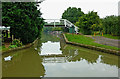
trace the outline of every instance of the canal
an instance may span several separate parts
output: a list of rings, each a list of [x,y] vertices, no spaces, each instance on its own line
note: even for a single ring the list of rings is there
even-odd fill
[[[35,45],[29,48],[22,50],[6,54],[5,53],[2,57],[2,76],[5,77],[118,77],[118,56],[113,55],[100,52],[88,49],[75,46],[71,45],[65,44],[64,40],[62,36],[59,32],[49,32],[47,33],[42,33],[41,38],[35,44]],[[12,57],[10,61],[4,59],[7,57],[10,56]]]

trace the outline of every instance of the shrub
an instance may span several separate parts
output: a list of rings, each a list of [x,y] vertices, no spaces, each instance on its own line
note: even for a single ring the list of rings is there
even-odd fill
[[[16,45],[10,45],[9,48],[15,48],[19,46]]]
[[[97,12],[92,11],[87,14],[85,14],[80,17],[79,18],[75,25],[79,27],[81,33],[86,34],[92,34],[93,31],[97,31],[100,30],[101,25],[100,24],[101,21],[99,16],[98,16]]]
[[[22,46],[22,42],[19,41],[21,40],[15,39],[12,41],[12,45],[16,45],[18,47]]]

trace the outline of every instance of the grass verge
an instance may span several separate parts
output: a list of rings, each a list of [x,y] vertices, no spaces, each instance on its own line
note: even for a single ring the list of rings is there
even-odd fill
[[[104,34],[103,37],[109,38],[112,39],[120,39],[120,36],[113,36],[109,34]],[[103,35],[95,35],[97,36],[101,36]]]
[[[69,34],[65,34],[65,35],[68,40],[68,41],[82,44],[86,45],[90,45],[94,46],[101,47],[108,49],[116,50],[120,50],[120,48],[115,47],[111,46],[104,45],[96,43],[95,43],[93,39],[89,37],[87,37],[83,35]]]
[[[7,48],[4,46],[0,46],[0,51],[3,51],[1,52],[9,50],[11,48]]]

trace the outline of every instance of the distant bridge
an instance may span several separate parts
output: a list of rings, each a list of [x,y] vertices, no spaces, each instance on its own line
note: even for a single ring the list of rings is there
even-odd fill
[[[78,27],[76,26],[72,23],[66,19],[45,19],[45,21],[44,19],[45,23],[44,27],[66,27],[64,28],[69,29],[67,30],[71,33],[72,31],[72,34],[74,30],[74,33],[78,33]]]
[[[59,54],[58,55],[52,54],[54,55],[50,54],[52,55],[40,55],[42,58],[43,59],[43,63],[63,63],[67,62],[67,59],[65,55]]]

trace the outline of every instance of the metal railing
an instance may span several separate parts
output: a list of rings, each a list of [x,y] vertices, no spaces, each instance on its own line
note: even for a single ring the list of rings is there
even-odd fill
[[[75,31],[78,32],[78,27],[76,26],[68,20],[66,19],[45,19],[44,22],[45,20],[45,25],[53,25],[55,27],[58,25],[60,25],[68,28],[73,27],[75,27]]]

